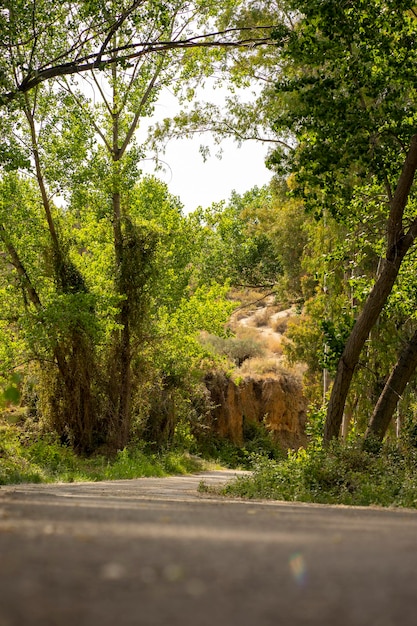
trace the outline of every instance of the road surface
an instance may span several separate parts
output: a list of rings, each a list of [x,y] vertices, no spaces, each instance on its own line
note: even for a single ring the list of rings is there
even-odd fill
[[[196,493],[202,478],[208,485],[226,481],[232,473],[212,472],[194,476],[78,484],[9,486],[0,488],[0,626],[267,626],[271,625],[405,626],[417,624],[417,511],[322,506],[292,503],[235,501]]]

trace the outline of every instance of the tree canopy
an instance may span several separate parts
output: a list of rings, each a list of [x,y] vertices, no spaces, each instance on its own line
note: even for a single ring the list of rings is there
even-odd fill
[[[279,42],[281,53],[281,77],[277,84],[277,95],[280,105],[274,124],[274,131],[292,135],[295,148],[277,150],[270,160],[282,172],[294,172],[306,206],[321,216],[326,209],[340,221],[347,222],[354,201],[363,189],[362,211],[365,216],[369,207],[373,210],[375,203],[384,210],[386,228],[384,245],[374,282],[360,309],[354,312],[355,322],[341,353],[330,398],[324,437],[328,441],[338,435],[352,378],[359,361],[361,352],[391,293],[403,261],[413,244],[417,226],[414,211],[414,177],[417,165],[417,151],[415,86],[413,77],[416,53],[413,44],[416,34],[417,22],[412,3],[380,1],[372,3],[358,2],[341,4],[330,0],[325,2],[298,2],[291,5],[298,13],[294,26],[283,33]],[[371,184],[374,190],[370,199],[368,193]]]

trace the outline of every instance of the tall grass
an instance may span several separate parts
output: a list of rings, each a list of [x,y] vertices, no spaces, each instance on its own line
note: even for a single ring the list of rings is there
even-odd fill
[[[188,473],[202,469],[205,463],[183,451],[167,451],[156,454],[148,452],[143,448],[136,446],[122,450],[114,457],[110,459],[103,455],[86,458],[79,457],[68,447],[61,445],[51,436],[35,437],[28,437],[17,428],[9,425],[0,425],[0,484],[14,484],[28,482],[35,483],[50,482],[98,481],[114,479],[125,479],[149,476],[162,476]]]

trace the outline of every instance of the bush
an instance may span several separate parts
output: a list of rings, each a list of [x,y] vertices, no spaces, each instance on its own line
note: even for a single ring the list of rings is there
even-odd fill
[[[207,335],[202,339],[203,343],[215,353],[227,357],[239,366],[246,360],[252,358],[262,356],[264,352],[264,347],[258,340],[250,336],[238,338],[232,337],[223,338],[213,335]]]
[[[255,459],[253,476],[240,478],[226,488],[225,493],[247,498],[264,498],[280,500],[324,503],[328,504],[398,506],[417,508],[417,455],[415,451],[394,446],[385,446],[379,455],[362,450],[359,443],[343,444],[336,442],[328,450],[317,446],[307,450],[301,449],[296,452],[289,452],[286,460],[276,461],[260,457]]]
[[[268,326],[272,316],[275,312],[272,307],[263,307],[253,315],[253,322],[254,326],[259,327]]]
[[[244,421],[243,431],[244,445],[238,445],[227,439],[219,436],[213,435],[206,436],[198,440],[198,449],[203,458],[214,461],[224,467],[235,469],[239,468],[242,469],[253,470],[254,462],[259,456],[266,459],[283,459],[284,455],[281,448],[275,442],[270,432],[264,424]]]
[[[138,446],[123,449],[113,458],[97,455],[87,458],[78,457],[72,449],[59,443],[51,436],[40,437],[40,433],[28,435],[22,430],[15,427],[0,425],[0,484],[14,484],[26,482],[52,482],[94,481],[116,479],[126,479],[147,476],[163,476],[171,474],[181,474],[199,470],[203,467],[203,462],[183,451],[170,450],[156,454]]]

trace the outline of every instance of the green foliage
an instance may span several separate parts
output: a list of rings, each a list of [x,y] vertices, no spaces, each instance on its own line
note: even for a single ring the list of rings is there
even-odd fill
[[[209,286],[202,286],[189,295],[184,295],[175,312],[171,313],[163,307],[159,311],[159,330],[162,341],[157,358],[163,371],[177,378],[197,367],[200,362],[207,354],[199,339],[201,330],[221,336],[225,334],[225,325],[236,305],[226,298],[228,291],[228,286],[213,284]]]
[[[289,153],[277,154],[276,161],[284,164],[285,159],[307,191],[308,202],[321,210],[324,201],[328,201],[330,209],[337,215],[344,200],[351,197],[352,183],[368,179],[374,174],[381,182],[397,174],[402,164],[402,146],[408,145],[415,128],[415,88],[412,76],[416,57],[410,46],[417,28],[416,20],[406,8],[412,8],[412,3],[378,1],[371,4],[357,1],[354,6],[333,1],[322,3],[306,1],[293,4],[301,16],[296,26],[285,39],[281,50],[283,58],[282,77],[277,86],[277,98],[281,107],[275,122],[276,131],[292,132],[297,140],[297,148],[288,159]]]
[[[198,450],[200,455],[205,459],[211,460],[220,465],[227,468],[248,469],[251,463],[250,456],[245,446],[239,446],[227,439],[213,436],[207,436],[199,442]]]
[[[149,476],[162,476],[187,473],[202,469],[203,463],[196,457],[192,457],[181,449],[163,452],[158,454],[152,453],[141,447],[132,447],[120,450],[112,460],[104,456],[97,455],[87,459],[78,456],[68,447],[58,443],[54,436],[29,433],[15,427],[0,425],[0,484],[13,484],[25,482],[64,482],[127,479]]]
[[[208,434],[206,434],[197,439],[197,449],[199,454],[204,458],[208,460],[213,460],[224,467],[252,470],[256,462],[261,458],[265,460],[269,459],[277,461],[283,459],[284,455],[283,451],[273,440],[270,433],[263,424],[257,424],[251,423],[244,425],[244,440],[243,445],[237,445],[227,439]]]
[[[227,357],[232,361],[239,366],[246,360],[246,359],[264,355],[264,347],[253,337],[217,337],[219,336],[209,334],[201,338],[202,343],[216,354],[222,355]]]
[[[417,508],[416,467],[415,451],[394,446],[386,446],[379,456],[365,451],[356,442],[345,445],[335,442],[328,450],[317,447],[306,450],[302,448],[296,452],[290,452],[287,459],[278,462],[259,458],[255,462],[253,475],[249,477],[240,477],[224,490],[226,494],[249,498],[265,498],[279,500],[311,502],[363,506],[377,505],[382,506],[399,506]]]
[[[172,197],[164,184],[152,177],[141,178],[139,167],[149,145],[138,145],[135,138],[142,119],[151,117],[160,91],[175,84],[190,97],[193,85],[227,58],[226,48],[185,53],[176,46],[164,47],[167,42],[212,28],[212,18],[219,17],[219,6],[210,0],[198,1],[189,6],[176,2],[161,5],[150,1],[139,3],[71,2],[64,8],[43,0],[28,12],[24,2],[6,3],[0,14],[1,29],[4,37],[0,46],[0,106],[7,107],[7,115],[0,115],[5,144],[1,159],[0,249],[0,334],[8,336],[1,349],[4,381],[19,363],[36,362],[37,410],[60,437],[81,453],[90,453],[101,444],[123,449],[141,420],[161,418],[156,408],[158,397],[171,407],[166,414],[186,413],[186,388],[192,396],[192,377],[206,353],[197,339],[201,330],[221,335],[233,305],[225,297],[227,289],[210,277],[193,276],[199,241],[191,222],[183,217],[179,200]],[[85,70],[90,69],[88,80],[94,91],[82,90],[67,72],[74,65],[74,73]],[[260,263],[265,246],[263,241],[254,253]],[[146,53],[130,54],[146,40]],[[116,49],[122,57],[115,63]],[[238,3],[230,0],[228,10]],[[14,388],[5,388],[9,397]],[[30,176],[20,170],[28,167]]]
[[[260,228],[254,227],[258,219],[255,207],[259,208],[269,201],[269,188],[254,188],[241,197],[234,192],[228,204],[218,203],[206,210],[200,209],[190,216],[199,240],[200,255],[195,261],[198,279],[215,280],[222,282],[229,280],[232,285],[273,286],[281,273],[281,264],[278,250],[272,238]],[[253,217],[251,218],[248,211],[249,207],[253,207]]]
[[[325,368],[334,373],[338,362],[341,356],[347,339],[351,330],[353,322],[352,317],[346,314],[337,320],[337,325],[330,320],[322,320],[320,325],[324,338],[324,350],[323,357],[320,361],[320,365]]]
[[[21,392],[22,376],[20,372],[13,371],[8,376],[4,377],[4,381],[0,388],[0,406],[4,407],[12,405],[16,406],[19,405],[21,398]]]
[[[301,261],[308,239],[307,223],[312,219],[307,216],[300,201],[290,197],[290,188],[286,182],[277,178],[272,180],[270,184],[260,189],[255,187],[241,196],[234,192],[228,203],[218,203],[205,210],[199,209],[189,216],[197,246],[194,258],[193,280],[215,280],[221,282],[227,279],[234,287],[253,287],[273,289],[281,300],[291,302],[302,298],[302,272]]]

